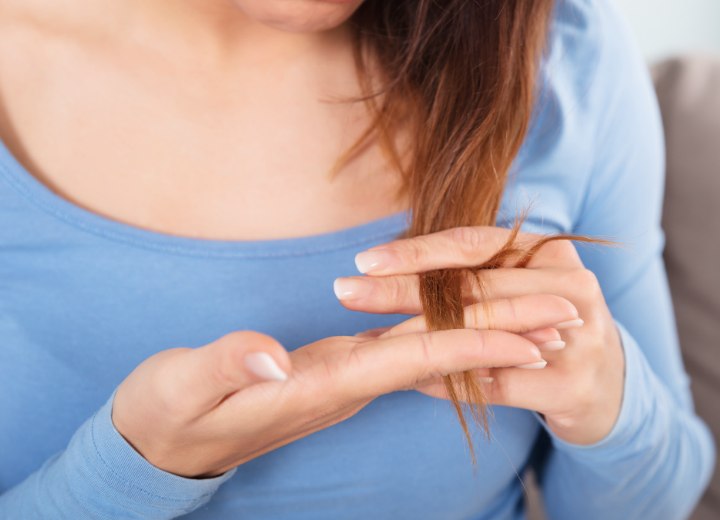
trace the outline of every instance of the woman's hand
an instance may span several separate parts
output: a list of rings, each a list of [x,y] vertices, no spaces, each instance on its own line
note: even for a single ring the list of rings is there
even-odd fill
[[[548,365],[540,370],[523,370],[516,368],[493,368],[489,370],[477,370],[491,403],[534,410],[542,414],[553,432],[568,443],[593,444],[609,434],[619,414],[624,378],[624,358],[618,332],[594,274],[584,267],[572,243],[564,239],[544,244],[525,268],[502,267],[481,272],[486,286],[486,306],[508,309],[504,315],[513,317],[516,328],[512,328],[494,311],[492,324],[486,323],[484,312],[466,312],[466,326],[510,330],[517,333],[548,334],[552,331],[538,329],[537,316],[547,312],[548,305],[560,305],[554,298],[560,298],[578,313],[563,323],[556,323],[554,329],[562,331],[562,340],[546,344],[542,354]],[[436,269],[480,265],[498,251],[508,238],[510,231],[500,227],[456,227],[420,237],[399,240],[371,248],[355,257],[358,269],[369,276],[342,277],[336,280],[335,291],[345,307],[364,312],[422,314],[417,273]],[[364,336],[382,338],[397,337],[426,330],[424,317],[417,316],[386,330],[369,331]],[[477,307],[480,296],[477,285],[470,283],[463,290],[465,302]],[[438,380],[419,389],[430,395],[447,398],[442,381]],[[543,237],[520,232],[517,243],[527,245]]]
[[[458,329],[449,331],[413,332],[381,338],[345,336],[325,338],[289,353],[270,336],[251,331],[236,331],[200,348],[177,348],[160,352],[143,362],[121,383],[114,397],[112,419],[115,427],[133,447],[151,463],[163,470],[185,477],[206,477],[218,475],[258,456],[352,416],[377,396],[394,391],[415,388],[445,374],[487,367],[504,367],[531,364],[541,361],[541,352],[530,339],[505,331]],[[558,313],[550,311],[544,314],[553,322]],[[513,317],[504,316],[512,329]]]

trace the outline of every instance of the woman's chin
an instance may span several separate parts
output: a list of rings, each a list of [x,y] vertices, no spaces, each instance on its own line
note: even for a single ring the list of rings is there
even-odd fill
[[[349,19],[358,7],[362,4],[363,0],[232,0],[249,17],[259,23],[286,32],[299,33],[320,32],[334,29]]]

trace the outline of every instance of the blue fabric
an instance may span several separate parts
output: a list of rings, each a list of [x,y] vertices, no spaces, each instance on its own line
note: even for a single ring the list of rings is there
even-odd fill
[[[397,323],[409,316],[358,313],[344,309],[333,295],[332,282],[338,276],[355,274],[354,253],[390,240],[406,227],[409,213],[400,213],[340,231],[297,238],[257,241],[216,241],[171,236],[136,228],[86,211],[57,196],[31,175],[0,145],[0,519],[170,519],[186,514],[192,519],[524,519],[522,485],[517,475],[536,460],[551,519],[676,519],[685,517],[708,481],[715,451],[707,428],[694,414],[688,379],[682,365],[662,258],[663,234],[659,224],[663,183],[663,144],[658,110],[645,66],[612,1],[568,0],[558,3],[533,126],[512,171],[498,223],[503,225],[529,203],[533,204],[525,231],[584,233],[623,241],[624,248],[578,246],[585,264],[597,274],[622,337],[627,368],[621,414],[609,436],[592,446],[575,446],[553,436],[536,413],[496,405],[489,443],[475,430],[479,470],[473,474],[463,436],[449,403],[410,391],[384,395],[350,419],[267,454],[215,479],[195,480],[168,474],[149,464],[124,441],[109,420],[114,389],[146,357],[169,347],[204,345],[233,330],[250,329],[270,334],[291,350],[321,338]]]

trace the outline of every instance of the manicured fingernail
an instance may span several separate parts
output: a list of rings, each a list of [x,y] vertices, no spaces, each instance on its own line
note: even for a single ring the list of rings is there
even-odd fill
[[[247,369],[262,379],[275,380],[286,380],[288,376],[277,364],[273,358],[268,354],[264,352],[255,352],[244,355],[244,363]]]
[[[334,280],[333,287],[336,297],[341,300],[345,300],[356,299],[367,295],[370,290],[370,282],[359,278],[347,278],[341,277]]]
[[[495,380],[494,379],[493,377],[479,377],[476,379],[480,382],[485,383],[491,383]]]
[[[540,348],[546,351],[553,351],[562,350],[566,345],[565,341],[559,340],[549,341],[544,343],[538,344]]]
[[[548,363],[544,360],[538,362],[520,365],[517,366],[517,368],[530,369],[540,369],[544,368],[547,364]]]
[[[355,263],[358,270],[362,273],[367,273],[373,271],[378,271],[388,267],[392,264],[394,257],[389,251],[382,249],[378,249],[376,250],[371,250],[358,253],[355,257]]]
[[[575,328],[580,327],[584,325],[584,320],[579,318],[577,319],[562,322],[555,325],[554,328],[559,329],[564,329]]]

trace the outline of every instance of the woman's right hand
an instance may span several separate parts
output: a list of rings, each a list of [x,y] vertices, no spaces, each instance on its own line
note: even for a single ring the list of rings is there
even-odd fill
[[[253,331],[232,332],[205,346],[197,348],[175,348],[155,354],[142,363],[121,383],[114,397],[112,419],[117,430],[141,455],[158,468],[185,477],[209,477],[218,475],[254,458],[352,416],[376,397],[393,391],[413,389],[441,375],[486,367],[503,367],[537,363],[543,359],[538,348],[523,331],[483,330],[468,328],[432,332],[416,331],[384,338],[351,336],[328,337],[288,353],[273,337]],[[555,304],[534,313],[534,321],[547,320],[537,328],[562,321],[564,315],[559,309],[569,306]],[[512,304],[493,309],[493,314],[511,330],[513,321],[522,321]],[[466,308],[466,326],[471,327],[481,314],[474,305]],[[557,331],[547,329],[539,335],[546,338]],[[514,314],[503,319],[502,313]]]

